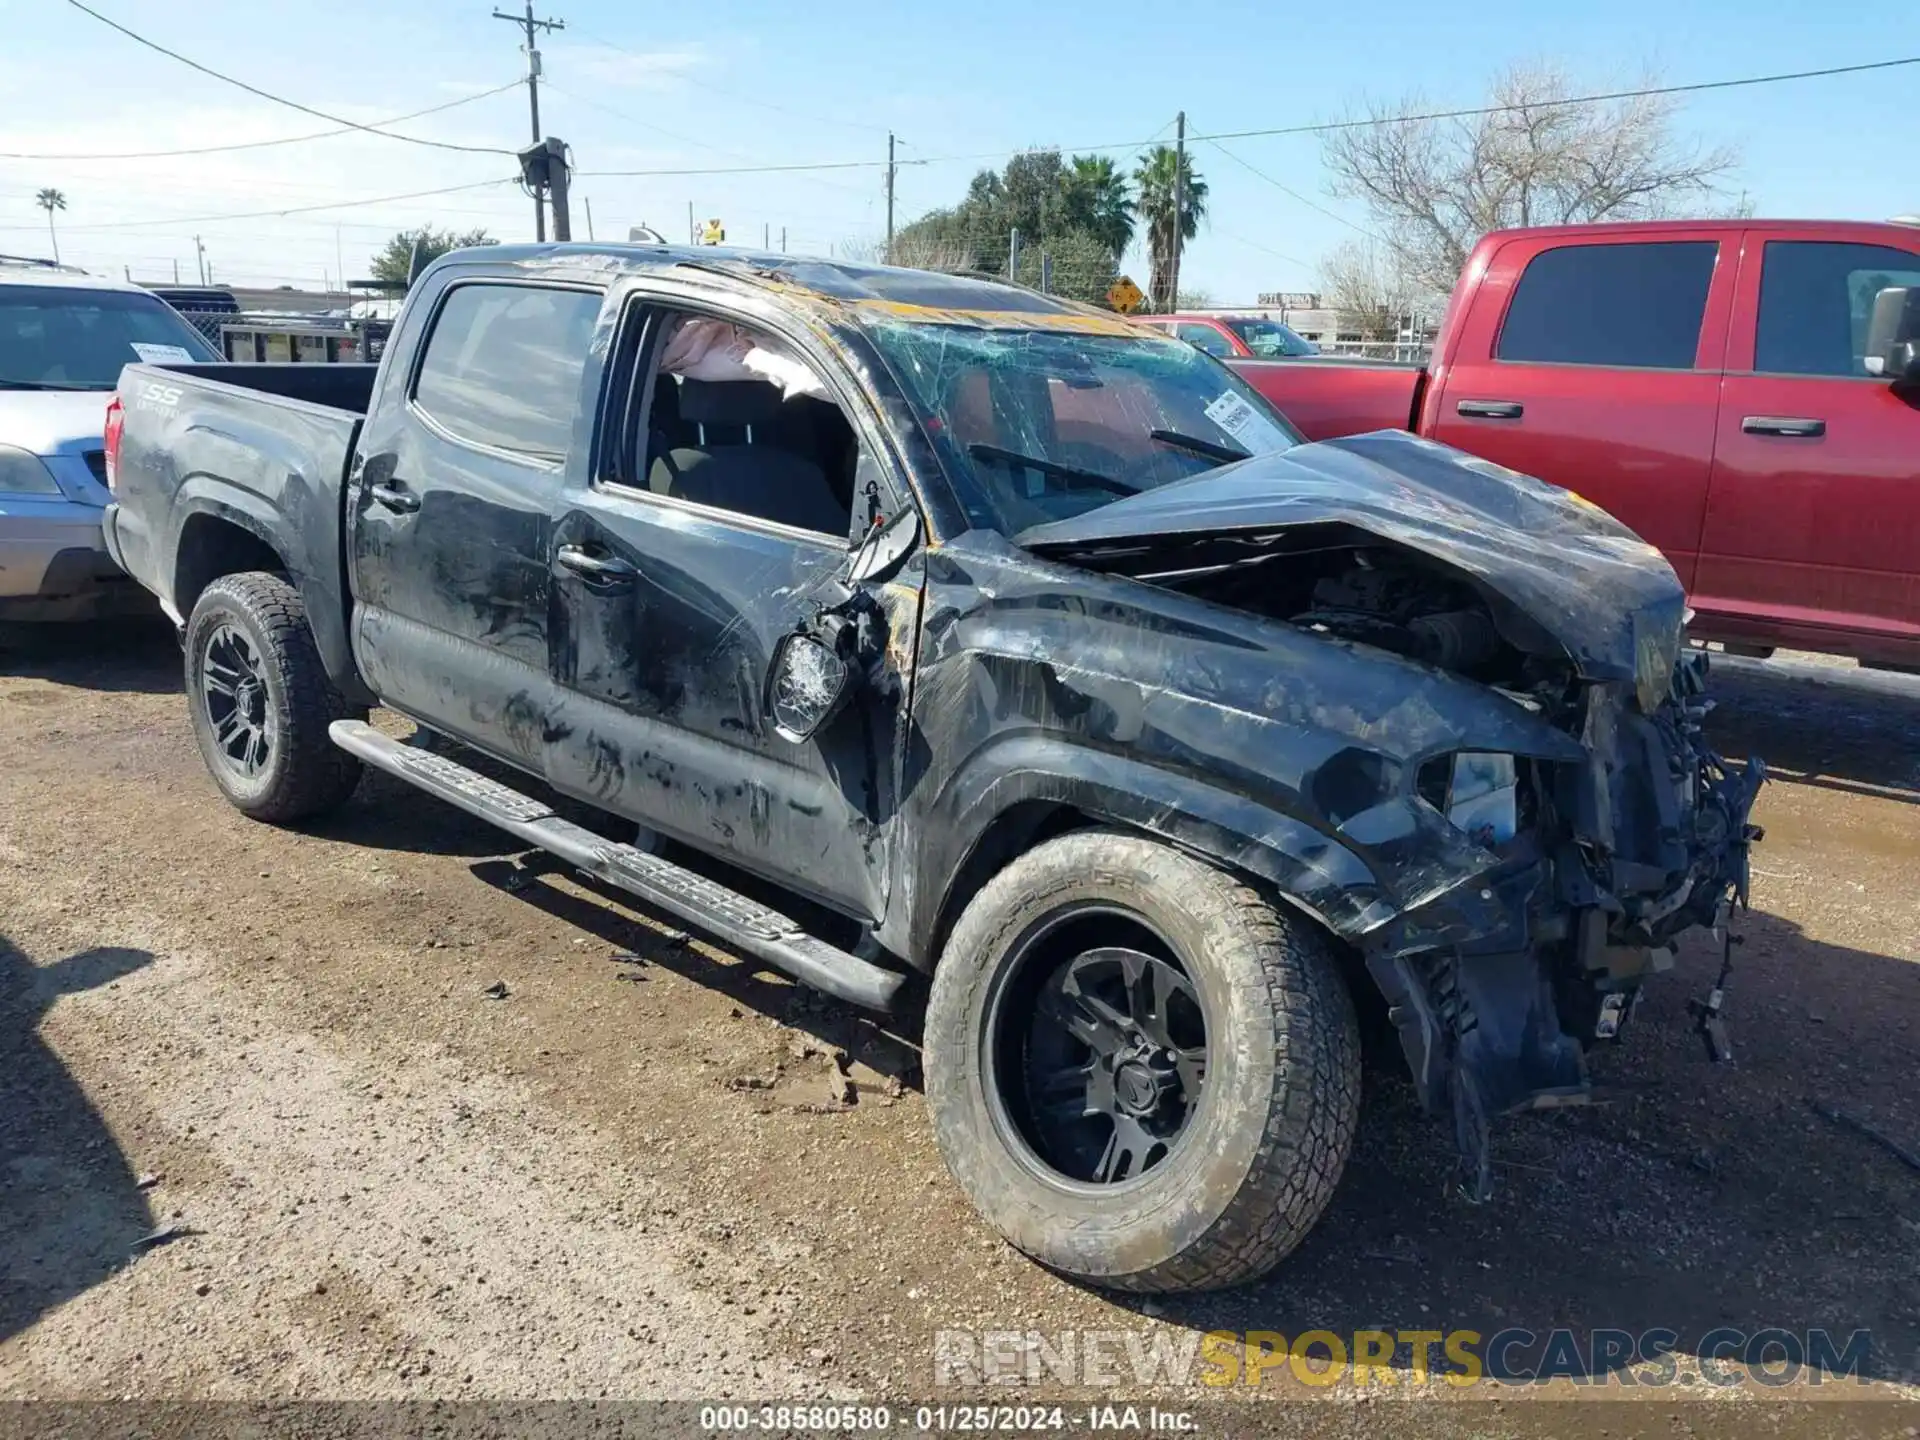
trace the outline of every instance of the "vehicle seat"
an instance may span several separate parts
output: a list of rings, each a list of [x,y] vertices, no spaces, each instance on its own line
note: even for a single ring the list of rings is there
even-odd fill
[[[837,503],[821,467],[776,445],[770,432],[780,413],[781,395],[777,386],[762,381],[701,381],[683,378],[679,382],[680,421],[694,430],[694,444],[677,446],[658,456],[650,466],[648,482],[655,493],[827,534],[844,535],[849,527],[848,510]]]

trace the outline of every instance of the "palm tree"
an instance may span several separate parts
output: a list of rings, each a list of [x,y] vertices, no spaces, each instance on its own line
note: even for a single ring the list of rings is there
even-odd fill
[[[51,187],[43,188],[37,192],[36,203],[48,213],[49,232],[53,250],[53,258],[57,264],[59,258],[57,235],[54,222],[55,210],[63,210],[67,207],[63,191]]]
[[[1176,304],[1174,264],[1175,246],[1175,194],[1177,174],[1183,181],[1178,230],[1181,242],[1192,240],[1205,213],[1208,186],[1194,171],[1189,154],[1178,159],[1172,146],[1156,146],[1141,157],[1133,176],[1138,192],[1137,211],[1146,224],[1151,276],[1148,290],[1154,310],[1172,310]]]
[[[1068,224],[1088,231],[1112,252],[1116,264],[1132,241],[1135,228],[1135,209],[1126,177],[1119,172],[1113,160],[1107,156],[1074,155],[1063,181],[1063,208]]]

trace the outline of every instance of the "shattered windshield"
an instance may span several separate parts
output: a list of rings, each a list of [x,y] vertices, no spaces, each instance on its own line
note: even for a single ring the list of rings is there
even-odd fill
[[[1271,405],[1211,357],[1179,341],[1145,334],[1090,334],[1050,330],[886,322],[871,330],[954,480],[972,522],[1010,535],[1253,455],[1276,452],[1304,442]]]
[[[1265,319],[1247,318],[1229,318],[1224,322],[1245,344],[1253,355],[1261,358],[1304,357],[1319,354],[1319,347],[1305,339],[1285,325]]]

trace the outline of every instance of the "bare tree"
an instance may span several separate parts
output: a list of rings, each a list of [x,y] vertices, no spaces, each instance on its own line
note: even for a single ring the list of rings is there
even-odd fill
[[[1370,122],[1326,133],[1322,159],[1331,173],[1333,194],[1363,202],[1403,256],[1415,281],[1438,293],[1450,289],[1474,244],[1487,231],[1514,226],[1648,218],[1712,210],[1724,199],[1720,184],[1738,164],[1735,152],[1675,135],[1676,100],[1667,95],[1584,104],[1571,103],[1578,92],[1566,73],[1552,65],[1514,66],[1495,77],[1488,103],[1496,112],[1454,119],[1402,119],[1437,107],[1416,96],[1353,117]]]
[[[1320,263],[1320,282],[1329,307],[1341,313],[1343,326],[1358,330],[1365,341],[1391,341],[1397,339],[1403,324],[1432,317],[1441,307],[1439,298],[1416,278],[1408,258],[1390,244],[1362,238],[1342,243]]]

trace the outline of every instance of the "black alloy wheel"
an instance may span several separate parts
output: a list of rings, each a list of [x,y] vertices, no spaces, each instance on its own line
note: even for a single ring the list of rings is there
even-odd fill
[[[1195,986],[1164,941],[1137,917],[1097,907],[1056,916],[1023,942],[1008,966],[989,1013],[982,1066],[995,1116],[1027,1163],[1072,1184],[1110,1187],[1136,1181],[1171,1155],[1191,1128],[1203,1098],[1208,1054],[1205,1010]]]

